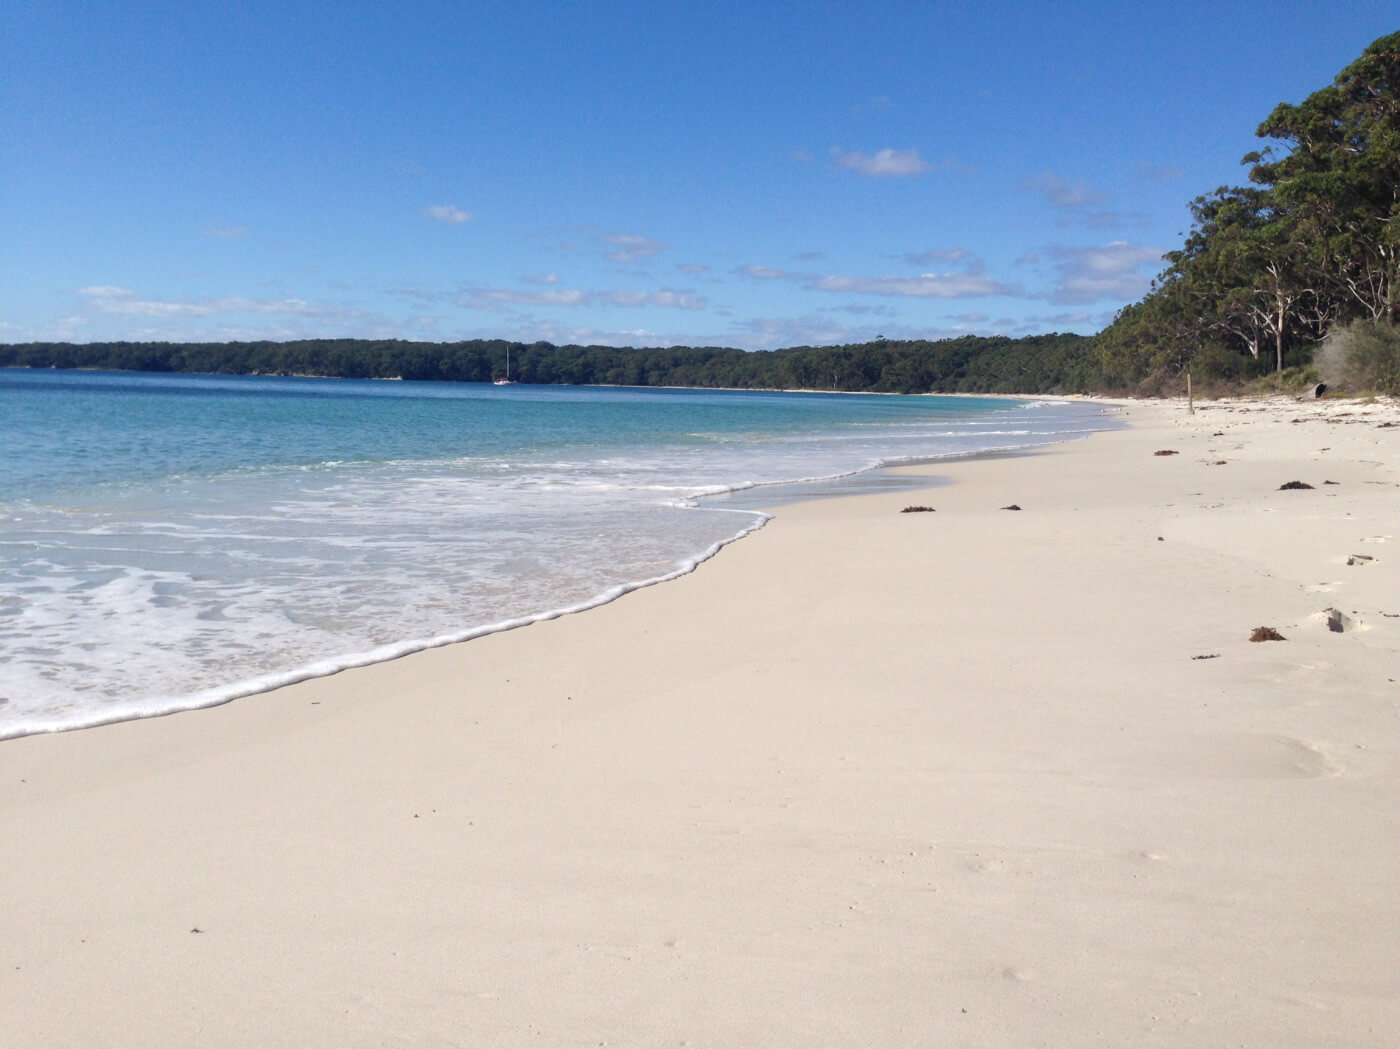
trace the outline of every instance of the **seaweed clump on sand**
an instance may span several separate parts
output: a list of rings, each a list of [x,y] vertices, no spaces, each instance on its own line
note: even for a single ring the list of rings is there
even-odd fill
[[[903,513],[935,512],[935,508],[922,505],[912,505],[904,508],[899,512]]]
[[[1287,640],[1284,636],[1280,634],[1278,630],[1272,627],[1262,626],[1254,629],[1249,639],[1251,642],[1282,641]]]
[[[1305,482],[1295,480],[1285,483],[1280,486],[1279,490],[1298,490],[1313,489],[1314,486]]]

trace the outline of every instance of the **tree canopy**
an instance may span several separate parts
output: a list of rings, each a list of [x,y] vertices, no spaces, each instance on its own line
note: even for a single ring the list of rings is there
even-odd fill
[[[1168,266],[1144,301],[1124,309],[1099,338],[1101,365],[1114,382],[1133,383],[1155,373],[1178,370],[1202,354],[1218,367],[1229,371],[1231,354],[1281,370],[1292,360],[1301,360],[1334,325],[1360,319],[1391,324],[1400,319],[1397,285],[1400,275],[1400,32],[1379,38],[1327,85],[1298,104],[1281,103],[1255,132],[1269,144],[1242,159],[1249,168],[1248,186],[1225,186],[1191,201],[1192,229],[1181,248],[1166,255]]]
[[[755,351],[716,347],[626,348],[480,340],[452,343],[353,340],[211,343],[32,343],[0,346],[0,366],[46,367],[237,374],[263,374],[490,382],[504,376],[506,352],[511,354],[511,377],[523,383],[795,389],[912,393],[935,392],[1009,392],[1032,393],[1085,391],[1099,384],[1091,338],[1069,333],[1018,338],[969,336],[935,341],[878,340],[871,343]]]

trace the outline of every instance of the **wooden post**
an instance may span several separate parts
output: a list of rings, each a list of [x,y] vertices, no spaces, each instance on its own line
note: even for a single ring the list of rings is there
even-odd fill
[[[1192,393],[1191,376],[1189,369],[1186,374],[1186,383],[1188,399],[1188,414],[1194,414],[1194,407]]]

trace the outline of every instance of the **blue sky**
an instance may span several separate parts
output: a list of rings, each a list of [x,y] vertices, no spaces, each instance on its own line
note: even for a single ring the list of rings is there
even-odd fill
[[[487,337],[628,345],[727,345],[757,348],[888,338],[1099,330],[1123,304],[1139,298],[1188,225],[1189,198],[1245,176],[1238,158],[1259,145],[1252,132],[1273,107],[1324,86],[1373,39],[1398,28],[1383,2],[1049,3],[402,3],[89,4],[0,1],[0,341],[211,340],[349,336],[441,340]]]

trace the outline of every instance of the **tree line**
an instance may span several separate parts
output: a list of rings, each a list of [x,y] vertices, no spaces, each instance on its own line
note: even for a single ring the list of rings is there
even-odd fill
[[[1394,342],[1400,311],[1400,32],[1377,39],[1330,83],[1298,104],[1280,103],[1259,126],[1255,135],[1268,141],[1266,148],[1244,155],[1249,185],[1221,187],[1190,202],[1193,225],[1181,248],[1166,255],[1166,267],[1145,299],[1122,310],[1096,340],[1103,378],[1108,385],[1129,386],[1194,365],[1202,373],[1236,378],[1308,363],[1314,346],[1338,326],[1352,325]]]
[[[719,347],[628,348],[480,340],[446,343],[346,339],[213,343],[37,343],[0,345],[0,366],[242,374],[307,375],[360,378],[489,382],[505,376],[508,352],[511,378],[522,383],[819,390],[910,393],[939,392],[1045,393],[1086,391],[1097,383],[1092,338],[1073,334],[1052,334],[1019,338],[970,336],[940,340],[877,340],[869,343],[753,351]]]

